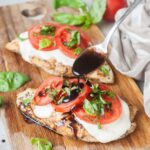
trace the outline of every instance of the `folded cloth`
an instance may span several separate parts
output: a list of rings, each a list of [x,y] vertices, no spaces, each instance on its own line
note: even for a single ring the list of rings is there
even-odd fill
[[[110,53],[109,58],[117,70],[126,75],[134,78],[138,80],[143,80],[144,82],[144,87],[143,91],[144,97],[144,105],[145,111],[150,118],[150,0],[145,0],[140,3],[137,7],[126,19],[119,27],[119,28],[115,33],[112,39],[112,50]],[[116,20],[121,17],[121,16],[126,10],[126,8],[119,10],[116,15]],[[129,0],[129,5],[131,4],[133,0]]]

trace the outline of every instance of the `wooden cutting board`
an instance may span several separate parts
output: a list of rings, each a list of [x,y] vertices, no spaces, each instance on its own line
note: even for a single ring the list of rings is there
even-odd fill
[[[28,63],[24,62],[22,58],[18,55],[5,50],[4,47],[6,43],[14,39],[20,33],[24,31],[34,25],[42,22],[46,22],[50,21],[50,17],[51,13],[50,7],[47,7],[47,15],[42,20],[38,20],[34,21],[22,16],[20,12],[25,8],[31,8],[26,4],[21,4],[12,6],[0,8],[0,71],[16,71],[24,73],[29,76],[30,76],[32,80],[24,86],[17,90],[13,92],[5,93],[0,93],[1,96],[4,96],[5,102],[5,107],[0,109],[0,150],[33,150],[33,147],[30,142],[31,137],[37,137],[46,138],[51,141],[55,150],[65,150],[63,149],[72,150],[113,150],[136,149],[150,149],[150,121],[144,112],[143,105],[143,98],[142,94],[137,86],[134,81],[134,80],[121,74],[114,69],[115,75],[115,83],[110,86],[113,90],[127,101],[133,105],[137,106],[139,111],[137,117],[136,116],[137,127],[136,131],[132,134],[121,140],[107,144],[100,144],[91,143],[91,144],[79,141],[66,138],[56,134],[49,130],[41,127],[34,124],[29,124],[25,122],[22,116],[19,112],[16,106],[16,94],[20,92],[29,87],[34,88],[38,87],[43,80],[48,79],[49,75],[43,71],[35,67]],[[99,42],[104,38],[101,32],[96,26],[92,26],[87,32],[95,44]],[[50,1],[46,0],[41,3],[46,6],[50,6]]]

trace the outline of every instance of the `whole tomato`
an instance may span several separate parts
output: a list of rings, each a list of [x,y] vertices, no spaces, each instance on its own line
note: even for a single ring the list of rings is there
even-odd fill
[[[117,11],[122,8],[127,7],[127,3],[126,0],[107,0],[107,2],[106,11],[104,15],[104,19],[107,21],[114,21],[114,18]]]

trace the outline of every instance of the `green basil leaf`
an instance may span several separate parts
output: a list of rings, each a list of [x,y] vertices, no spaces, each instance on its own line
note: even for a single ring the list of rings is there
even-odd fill
[[[24,41],[28,40],[28,37],[26,38],[21,37],[20,33],[18,36],[18,39],[23,42]]]
[[[76,31],[71,31],[71,37],[69,41],[64,43],[64,45],[70,48],[72,48],[78,44],[80,44],[80,33],[79,32],[75,30]]]
[[[0,107],[2,107],[4,103],[3,97],[1,95],[0,97]]]
[[[83,107],[84,111],[88,114],[92,116],[95,116],[96,114],[94,109],[92,105],[89,100],[86,99],[84,102]]]
[[[30,77],[28,77],[25,75],[20,73],[14,72],[0,72],[0,92],[6,92],[18,89],[18,88],[24,84],[31,79],[28,78]]]
[[[47,94],[50,92],[50,88],[46,88],[45,91],[46,95]]]
[[[23,100],[23,103],[26,107],[29,103],[30,105],[30,103],[32,99],[33,98],[27,98]]]
[[[45,38],[41,40],[40,39],[39,46],[40,50],[41,49],[49,47],[52,43],[52,41],[46,38]]]
[[[93,84],[92,87],[92,92],[95,93],[99,92],[100,90],[99,89],[99,85],[97,84]]]
[[[53,6],[56,10],[57,9],[61,7],[68,6],[66,7],[77,8],[85,8],[88,6],[81,0],[71,0],[73,1],[67,0],[53,0]]]
[[[55,88],[49,92],[49,97],[53,99],[54,101],[56,94],[57,96],[57,90]]]
[[[71,34],[71,40],[75,40],[76,42],[76,44],[80,44],[80,33],[79,32],[75,30],[76,31],[72,31]]]
[[[83,29],[85,29],[85,30],[89,28],[92,23],[92,19],[90,14],[88,12],[84,13],[84,14],[86,18],[85,21],[83,25]]]
[[[104,105],[108,103],[103,99],[101,95],[99,95],[99,98],[100,102]]]
[[[77,55],[81,54],[82,50],[82,49],[78,47],[79,48],[77,48],[74,50],[74,54]]]
[[[76,15],[64,13],[57,13],[53,15],[53,19],[57,22],[58,22],[62,24],[75,25],[80,25],[85,23],[86,17],[83,13],[83,15]]]
[[[63,24],[74,25],[83,25],[83,28],[86,29],[93,23],[97,23],[101,21],[103,16],[106,9],[106,0],[94,0],[93,5],[89,9],[86,3],[85,3],[81,0],[71,0],[73,1],[67,0],[53,0],[53,5],[55,9],[57,9],[61,7],[69,7],[74,8],[79,10],[79,15],[75,15],[67,13],[58,13],[54,14],[53,19],[58,22]]]
[[[32,145],[36,145],[37,146],[37,150],[52,150],[52,146],[51,141],[50,143],[47,139],[41,138],[32,138],[31,141]]]
[[[68,47],[70,48],[74,47],[77,43],[77,41],[76,40],[72,40],[68,42],[64,42],[63,44]]]
[[[91,103],[95,111],[98,112],[99,110],[98,105],[95,103],[93,102]]]
[[[105,76],[108,76],[109,75],[109,71],[106,67],[102,66],[99,68],[101,69],[99,70],[103,72]]]
[[[102,105],[100,109],[100,112],[101,116],[104,116],[105,112],[104,110],[104,106]]]
[[[114,98],[115,96],[115,94],[111,91],[107,91],[106,94],[108,96],[111,98]]]
[[[67,94],[69,96],[71,93],[70,89],[67,87],[65,87],[64,90]]]
[[[51,25],[47,26],[42,26],[41,31],[40,30],[41,35],[47,35],[54,36],[55,34],[56,28],[53,26],[49,26]]]
[[[93,23],[99,23],[102,19],[106,9],[106,0],[93,0],[93,4],[91,8],[90,9],[90,13],[92,20]]]

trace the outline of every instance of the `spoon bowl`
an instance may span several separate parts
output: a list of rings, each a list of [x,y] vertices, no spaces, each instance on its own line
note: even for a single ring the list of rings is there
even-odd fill
[[[88,73],[91,72],[96,69],[105,62],[106,56],[107,58],[107,53],[104,53],[103,49],[101,52],[99,49],[98,50],[96,46],[90,46],[92,47],[88,47],[76,60],[73,66],[73,74],[76,76],[83,76]]]

